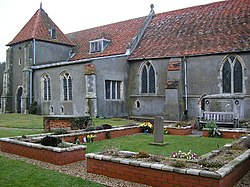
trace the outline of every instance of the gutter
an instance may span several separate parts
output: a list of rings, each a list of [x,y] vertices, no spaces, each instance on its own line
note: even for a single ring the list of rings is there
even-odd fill
[[[36,63],[36,42],[34,38],[33,40],[33,65],[37,64]]]
[[[32,104],[32,100],[33,96],[32,97],[33,89],[33,70],[31,69],[29,69],[30,74],[28,75],[30,75],[29,80],[30,78],[30,102],[28,103]]]
[[[185,55],[185,57],[198,57],[203,56],[218,55],[235,53],[239,53],[250,52],[250,51],[248,48],[247,50],[243,50],[231,51],[220,52],[212,53],[196,54]],[[128,59],[128,61],[133,62],[131,61],[147,60],[155,60],[159,59],[174,58],[181,58],[184,56],[180,55],[175,56],[173,55],[174,56],[169,55],[171,56],[167,56],[151,57],[153,56],[147,57],[131,58]]]
[[[125,57],[129,55],[130,54],[126,53],[124,54],[115,55],[100,57],[96,57],[87,59],[83,59],[74,61],[66,61],[53,63],[49,64],[45,64],[36,66],[31,66],[31,69],[35,70],[37,69],[41,69],[53,67],[68,65],[78,64],[83,63],[90,62],[94,60],[98,60],[112,58],[121,57]]]
[[[29,70],[30,74],[29,75],[30,82],[29,80],[29,89],[30,93],[29,94],[30,96],[29,103],[32,104],[33,94],[32,95],[33,91],[33,71],[31,67]],[[37,64],[36,63],[36,41],[37,40],[33,39],[33,65]]]
[[[183,59],[184,61],[184,87],[185,101],[185,109],[184,114],[187,115],[188,111],[188,92],[187,77],[187,61],[185,55]]]

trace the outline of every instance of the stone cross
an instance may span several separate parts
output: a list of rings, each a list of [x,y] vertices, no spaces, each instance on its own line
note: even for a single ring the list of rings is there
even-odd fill
[[[164,117],[158,116],[156,118],[155,116],[154,125],[154,143],[158,143],[163,144],[164,142],[163,136],[164,132],[164,128],[163,123],[164,125],[163,118]]]

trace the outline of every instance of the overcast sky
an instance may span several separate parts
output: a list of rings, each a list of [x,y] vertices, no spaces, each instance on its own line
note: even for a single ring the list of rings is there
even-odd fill
[[[98,26],[125,20],[147,15],[150,11],[150,4],[154,4],[155,13],[165,12],[182,8],[219,1],[220,0],[42,0],[42,6],[49,16],[65,34]],[[41,0],[0,0],[0,52],[0,62],[4,62],[6,59],[6,51],[7,47],[5,45],[13,39],[33,15],[40,6]]]

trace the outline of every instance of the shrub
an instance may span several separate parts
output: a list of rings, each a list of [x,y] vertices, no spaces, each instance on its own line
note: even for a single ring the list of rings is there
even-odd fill
[[[171,165],[170,163],[171,166],[176,167],[182,168],[186,166],[186,163],[183,161],[181,161],[177,160],[177,161],[172,163]]]
[[[151,155],[150,158],[151,161],[156,162],[160,162],[165,159],[163,156],[159,155]]]
[[[89,124],[93,124],[89,122],[93,121],[92,120],[89,116],[84,116],[86,117],[77,117],[72,119],[71,121],[72,125],[71,129],[83,129],[89,126]]]
[[[192,123],[189,121],[179,121],[176,123],[176,127],[186,127],[191,125]]]
[[[217,122],[212,121],[208,122],[205,126],[205,128],[206,128],[210,129],[208,130],[209,134],[209,137],[221,137],[221,133],[219,132],[218,127],[216,123]]]
[[[103,124],[100,126],[104,129],[112,129],[112,126],[108,124]]]
[[[53,132],[54,135],[67,134],[68,133],[68,129],[66,128],[56,128],[58,129],[54,129]]]
[[[95,130],[103,130],[103,127],[102,126],[99,126],[95,127]]]
[[[140,151],[136,156],[136,158],[149,158],[150,156],[148,152],[146,151]]]
[[[111,139],[111,135],[110,131],[106,132],[105,135],[106,139]]]
[[[62,143],[62,140],[60,138],[49,136],[47,136],[41,139],[41,144],[45,146],[50,146],[57,147],[58,145],[58,144]]]
[[[94,131],[95,129],[95,128],[91,126],[92,127],[88,127],[84,130],[88,132],[89,131]]]
[[[217,161],[207,160],[204,160],[200,161],[197,163],[203,167],[215,168],[219,168],[223,166],[224,165],[223,161],[215,160]]]
[[[28,109],[29,114],[37,114],[37,110],[38,104],[35,100],[33,103],[32,102],[30,106],[29,107],[29,111]]]

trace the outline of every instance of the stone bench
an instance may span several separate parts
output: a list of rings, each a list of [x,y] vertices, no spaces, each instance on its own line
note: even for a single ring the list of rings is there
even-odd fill
[[[236,128],[239,127],[239,121],[237,117],[235,117],[235,113],[233,112],[212,112],[204,111],[201,116],[198,116],[198,119],[199,127],[197,128],[201,129],[205,126],[204,125],[210,121],[215,121],[218,126],[228,126]]]

